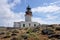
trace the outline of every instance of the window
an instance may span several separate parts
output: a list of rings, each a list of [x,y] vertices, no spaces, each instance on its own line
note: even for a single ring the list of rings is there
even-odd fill
[[[23,27],[25,27],[25,24],[23,24]]]
[[[33,25],[36,26],[36,24]]]
[[[31,25],[29,22],[29,27]]]

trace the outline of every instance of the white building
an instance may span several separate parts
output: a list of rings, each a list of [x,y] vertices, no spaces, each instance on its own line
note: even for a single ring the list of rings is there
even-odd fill
[[[25,13],[26,13],[25,16],[25,21],[18,22],[14,22],[14,27],[34,27],[39,25],[40,24],[36,22],[32,22],[31,20],[32,18],[32,14],[31,9],[28,5],[27,10]]]

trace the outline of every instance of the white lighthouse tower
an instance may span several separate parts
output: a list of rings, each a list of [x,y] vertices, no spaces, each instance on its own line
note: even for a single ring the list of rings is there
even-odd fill
[[[26,9],[25,20],[27,22],[31,22],[32,14],[31,9],[28,4],[28,7]]]

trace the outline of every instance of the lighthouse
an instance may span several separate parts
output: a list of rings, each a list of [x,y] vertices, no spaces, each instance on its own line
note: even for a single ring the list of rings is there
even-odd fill
[[[32,22],[32,12],[30,6],[28,5],[26,9],[25,13],[24,17],[25,15],[25,21],[15,22],[14,23],[14,27],[21,27],[19,28],[26,27],[36,27],[41,23],[36,22]]]
[[[32,16],[32,14],[30,6],[28,5],[27,9],[26,7],[25,18],[26,23],[27,22],[31,22]]]

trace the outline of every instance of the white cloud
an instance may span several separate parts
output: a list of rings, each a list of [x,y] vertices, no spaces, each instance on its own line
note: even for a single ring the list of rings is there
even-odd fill
[[[50,12],[54,12],[60,10],[60,7],[55,5],[48,5],[50,6],[46,6],[40,7],[32,8],[32,11],[35,12],[45,12],[43,13]]]
[[[55,14],[59,14],[60,16],[59,12],[60,14],[60,6],[54,5],[49,5],[47,6],[40,7],[32,8],[32,10],[35,14],[35,12],[39,13],[39,15],[42,13],[48,13],[44,15],[46,16],[44,17],[46,17],[45,20],[50,20],[48,21],[56,20],[58,17],[59,16]],[[43,22],[42,21],[42,23],[43,23]]]
[[[7,3],[9,1],[7,0],[0,0],[0,26],[13,26],[13,22],[16,21],[22,21],[23,20],[24,21],[23,17],[22,19],[21,16],[24,17],[23,15],[25,14],[21,12],[19,13],[15,13],[9,9],[12,7]],[[17,3],[19,1],[15,0],[14,4],[16,2]]]
[[[32,20],[33,22],[37,22],[41,24],[46,24],[48,23],[40,18],[33,17]]]
[[[47,17],[46,20],[56,20],[54,19],[58,18],[58,16],[54,16],[47,14],[46,17]]]
[[[60,0],[52,3],[49,4],[52,5],[56,5],[60,6]]]
[[[10,2],[10,6],[13,7],[17,5],[19,2],[21,5],[21,0],[14,0],[11,4]]]
[[[40,12],[46,13],[50,13],[60,11],[60,0],[58,0],[54,2],[49,4],[47,3],[43,3],[44,6],[40,6],[33,8],[32,9],[33,13],[34,12],[42,13]]]
[[[42,18],[38,18],[34,17],[32,19],[33,22],[37,22],[41,24],[60,24],[60,22],[58,21],[50,21],[45,19],[43,20]]]

